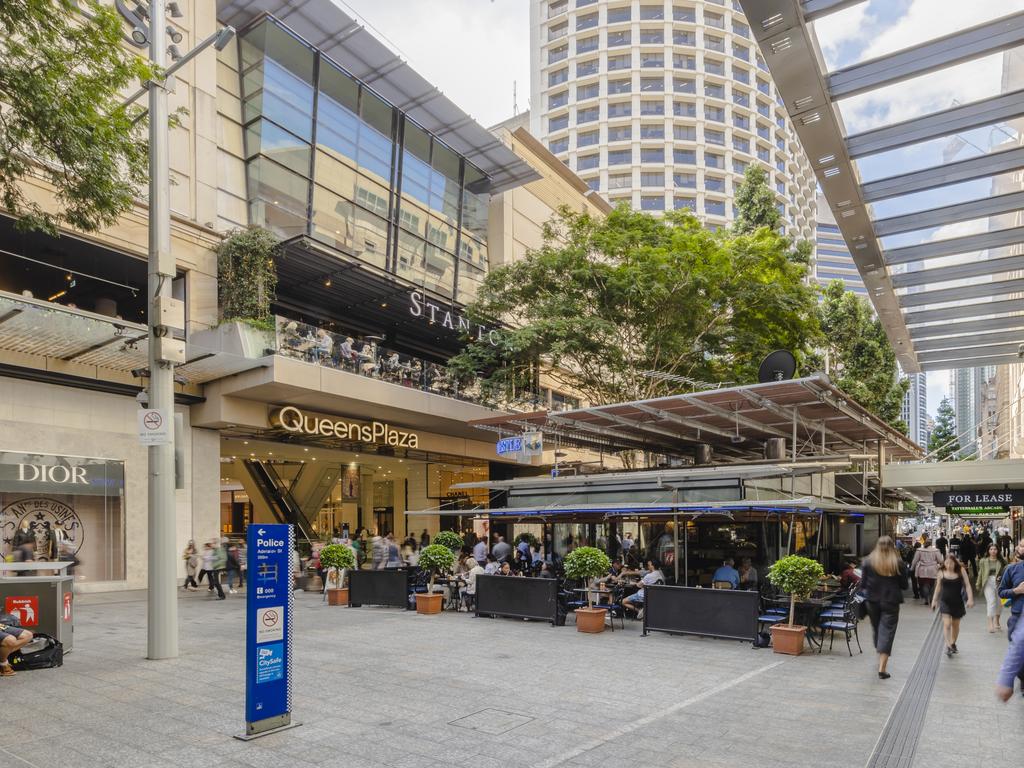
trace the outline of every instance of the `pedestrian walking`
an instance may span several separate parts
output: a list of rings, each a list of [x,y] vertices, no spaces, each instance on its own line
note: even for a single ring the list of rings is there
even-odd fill
[[[998,535],[998,542],[1000,553],[1004,559],[1009,559],[1010,555],[1012,540],[1008,532],[1004,530]]]
[[[965,568],[969,578],[975,578],[977,575],[977,565],[976,560],[978,552],[974,538],[972,534],[968,532],[963,536],[960,546],[960,554],[959,558]]]
[[[936,539],[935,544],[937,548],[940,552],[944,561],[947,552],[948,542],[945,535],[945,530],[940,531],[939,537]]]
[[[988,548],[986,557],[981,558],[977,566],[977,575],[975,583],[976,591],[984,595],[986,600],[986,612],[989,634],[1000,630],[1001,601],[998,592],[998,586],[1007,562],[1000,555],[998,546],[992,542]]]
[[[205,576],[209,582],[211,576],[214,553],[213,548],[210,542],[206,542],[201,553],[201,569],[196,583],[202,583]]]
[[[240,587],[241,583],[240,573],[241,569],[238,557],[238,550],[237,546],[230,544],[226,538],[221,541],[225,548],[226,556],[226,577],[229,594],[235,594],[234,582],[237,577]]]
[[[908,567],[913,595],[914,600],[921,600],[920,586],[915,572],[911,565],[917,552],[921,546],[921,541],[914,541],[913,547],[909,547],[904,550],[903,555],[904,561]]]
[[[1004,702],[1008,701],[1013,694],[1015,677],[1021,680],[1021,691],[1024,696],[1024,677],[1021,676],[1024,669],[1024,632],[1020,632],[1011,642],[1003,661],[998,678],[996,688],[997,697]]]
[[[1007,622],[1007,638],[1009,642],[1013,643],[1015,639],[1016,629],[1024,609],[1024,539],[1020,539],[1014,551],[1017,559],[1006,567],[1000,580],[998,593],[1000,598],[1009,600],[1010,615]],[[1022,687],[1024,692],[1024,668],[1018,674]],[[1024,636],[1024,630],[1020,634]],[[1024,637],[1020,640],[1024,643]]]
[[[372,552],[372,570],[382,569],[386,566],[387,560],[387,543],[384,537],[375,534],[371,542]]]
[[[973,593],[966,569],[957,558],[950,555],[944,562],[939,574],[939,584],[933,595],[932,610],[938,609],[942,617],[944,638],[946,645],[946,655],[950,658],[958,652],[957,643],[960,622],[968,607],[973,607]],[[967,596],[965,608],[964,596],[965,591]]]
[[[185,563],[186,577],[182,589],[194,591],[199,588],[196,579],[196,574],[201,564],[201,559],[195,545],[194,541],[190,540],[183,552],[183,559]]]
[[[210,568],[208,575],[209,586],[207,591],[211,593],[216,590],[219,599],[223,600],[225,597],[221,584],[221,573],[224,569],[226,565],[227,559],[225,548],[221,542],[215,540],[211,546],[212,552]]]
[[[903,592],[908,586],[908,568],[898,555],[890,536],[882,536],[878,540],[874,549],[862,563],[860,589],[866,596],[867,612],[872,625],[873,643],[878,655],[878,678],[887,679],[891,676],[887,670],[899,617],[899,607],[903,600]]]
[[[923,602],[926,606],[931,603],[934,591],[936,580],[945,558],[929,539],[925,538],[921,548],[917,550],[912,561],[911,568],[917,578]]]

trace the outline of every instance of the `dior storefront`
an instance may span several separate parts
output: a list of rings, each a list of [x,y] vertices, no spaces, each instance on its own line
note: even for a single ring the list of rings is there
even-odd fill
[[[12,555],[16,547],[30,546],[36,560],[78,559],[77,575],[88,581],[123,581],[125,577],[125,485],[124,462],[84,457],[4,452],[0,452],[0,528],[4,557]]]

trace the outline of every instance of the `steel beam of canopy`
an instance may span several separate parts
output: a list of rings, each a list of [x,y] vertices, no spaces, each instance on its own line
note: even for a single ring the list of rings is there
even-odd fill
[[[1020,342],[983,346],[970,345],[952,350],[931,351],[919,353],[918,357],[921,364],[945,361],[952,361],[964,358],[973,358],[981,356],[992,357],[1012,354],[1016,354]]]
[[[1013,354],[986,356],[979,356],[933,361],[921,364],[922,370],[927,371],[935,370],[940,371],[956,368],[968,368],[1011,364],[1019,361],[1017,354]]]
[[[697,431],[698,433],[702,431],[724,437],[732,437],[734,432],[710,425],[701,422],[693,419],[689,419],[667,411],[646,405],[642,403],[633,403],[632,406],[641,411],[657,418],[663,421],[667,421]]]
[[[1024,114],[1024,89],[998,95],[981,101],[953,107],[942,111],[849,136],[846,141],[849,154],[853,159],[891,150],[980,127],[997,124]]]
[[[929,209],[913,213],[874,220],[874,227],[876,234],[881,237],[924,229],[942,226],[950,223],[994,216],[1024,209],[1024,192],[1012,192],[976,200]]]
[[[846,8],[865,2],[865,0],[803,0],[803,16],[806,21],[811,21]]]
[[[687,395],[680,395],[679,397],[694,406],[710,414],[733,421],[737,424],[781,437],[790,437],[787,432],[742,415],[736,411],[732,411]]]
[[[981,334],[975,334],[937,338],[923,339],[914,345],[919,352],[931,352],[950,349],[961,349],[966,345],[978,348],[979,351],[989,351],[982,348],[988,345],[1014,342],[1018,345],[1024,341],[1024,327],[1013,330],[999,331]]]
[[[912,307],[925,306],[962,300],[1015,293],[1024,293],[1024,279],[1013,279],[1004,281],[976,283],[944,289],[917,292],[906,294],[899,298],[903,307]],[[1020,304],[1024,308],[1024,299]]]
[[[827,427],[824,423],[814,424],[799,416],[799,412],[792,408],[780,405],[757,394],[744,389],[738,390],[740,395],[752,403],[790,422],[794,421],[809,434],[823,430],[834,439],[845,444],[849,447],[855,449],[859,448],[857,443]]]
[[[974,277],[987,276],[1020,270],[1024,270],[1024,255],[1001,258],[985,260],[977,260],[967,263],[932,269],[926,269],[894,275],[891,279],[894,287],[901,288],[935,284]]]
[[[827,78],[828,90],[834,100],[863,93],[1010,48],[1024,43],[1024,12],[1019,12],[899,51],[834,71]]]
[[[977,157],[867,182],[861,185],[861,194],[865,202],[872,202],[972,180],[1018,170],[1024,167],[1024,147],[1018,147],[1013,149],[984,155]]]
[[[967,254],[978,251],[1016,245],[1024,241],[1024,226],[1001,230],[989,231],[971,235],[928,242],[922,244],[889,250],[884,253],[885,260],[889,265],[904,264],[944,256]]]
[[[910,312],[903,316],[908,325],[943,321],[974,317],[982,317],[1020,311],[1024,302],[1019,299],[991,302],[975,302],[968,305]]]
[[[978,334],[1017,328],[1024,328],[1024,314],[1015,315],[954,323],[944,323],[940,325],[930,325],[911,328],[910,333],[916,344],[918,339],[945,337],[957,334]]]
[[[646,422],[638,420],[634,420],[604,411],[599,412],[592,410],[586,410],[583,412],[609,420],[626,428],[636,430],[642,433],[666,437],[673,441],[677,441],[685,438],[685,435],[655,425],[650,422]],[[579,423],[585,424],[588,422],[581,422]],[[636,439],[642,440],[642,437]]]

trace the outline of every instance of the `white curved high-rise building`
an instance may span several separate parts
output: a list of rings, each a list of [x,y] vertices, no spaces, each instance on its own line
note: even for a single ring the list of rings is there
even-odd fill
[[[531,132],[593,188],[615,203],[626,200],[633,208],[655,212],[688,206],[710,224],[726,225],[734,218],[733,195],[747,166],[760,161],[767,170],[789,233],[813,241],[815,228],[815,179],[736,0],[531,0]]]

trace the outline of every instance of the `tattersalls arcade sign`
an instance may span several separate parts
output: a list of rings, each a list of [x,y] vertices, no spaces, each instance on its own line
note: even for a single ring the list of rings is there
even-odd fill
[[[310,415],[294,406],[285,406],[271,411],[270,422],[272,426],[281,428],[291,433],[330,437],[357,442],[368,443],[415,449],[419,447],[419,437],[417,433],[396,428],[384,422],[374,421],[368,424],[336,418]]]
[[[421,291],[415,290],[409,294],[409,312],[412,317],[421,319],[433,324],[439,324],[444,328],[462,333],[477,341],[486,341],[493,346],[500,346],[501,336],[498,330],[471,322],[466,316],[453,311],[426,298]]]

